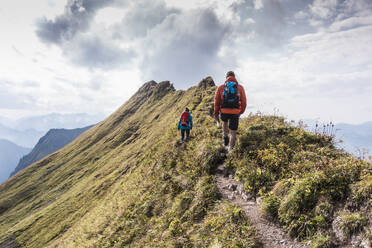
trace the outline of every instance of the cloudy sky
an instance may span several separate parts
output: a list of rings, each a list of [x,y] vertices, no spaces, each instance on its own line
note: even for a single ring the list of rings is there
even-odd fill
[[[280,113],[293,119],[308,118],[339,122],[358,123],[372,120],[372,0],[188,0],[41,0],[35,1],[3,0],[0,9],[0,27],[2,34],[0,41],[0,116],[14,119],[27,116],[50,113],[100,113],[109,114],[122,104],[145,82],[151,80],[170,80],[177,89],[185,89],[196,84],[205,76],[212,76],[217,84],[222,82],[226,71],[234,70],[246,90],[249,107],[248,111],[271,113],[278,108]]]

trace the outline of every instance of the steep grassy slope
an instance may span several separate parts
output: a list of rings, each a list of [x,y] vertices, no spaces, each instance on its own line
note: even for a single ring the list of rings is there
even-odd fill
[[[14,170],[10,175],[11,176],[35,162],[56,151],[67,145],[75,139],[81,134],[93,126],[88,126],[88,127],[72,129],[51,129],[42,137],[40,139],[36,145],[31,151],[30,153],[21,158],[18,164]]]
[[[351,237],[357,242],[371,243],[371,195],[372,191],[371,164],[357,159],[335,148],[331,137],[307,132],[300,127],[295,127],[280,117],[253,115],[241,120],[238,145],[227,158],[223,147],[221,134],[211,117],[215,87],[211,78],[207,78],[197,86],[185,91],[175,91],[169,82],[148,82],[125,104],[107,119],[88,131],[63,149],[32,165],[0,186],[0,247],[151,247],[260,247],[255,231],[242,210],[219,198],[213,173],[216,166],[224,161],[235,173],[235,178],[243,182],[246,190],[262,198],[262,209],[271,220],[285,227],[293,237],[311,241],[313,247],[333,247],[350,242]],[[195,122],[191,140],[182,145],[178,144],[179,135],[176,129],[177,120],[186,105],[190,108]]]
[[[19,173],[0,187],[0,241],[14,246],[37,247],[179,247],[205,247],[214,244],[224,247],[255,247],[258,243],[255,238],[255,233],[241,210],[228,203],[219,201],[214,180],[210,173],[215,165],[225,157],[218,137],[219,132],[210,116],[215,87],[211,78],[206,78],[198,86],[185,91],[175,91],[169,82],[156,83],[148,82],[125,104],[107,119],[85,133],[63,149],[36,163]],[[192,110],[195,122],[191,141],[181,146],[177,145],[178,133],[175,127],[179,116],[186,105]]]

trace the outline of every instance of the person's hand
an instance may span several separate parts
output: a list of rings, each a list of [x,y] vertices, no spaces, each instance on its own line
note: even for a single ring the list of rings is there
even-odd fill
[[[218,116],[215,116],[216,124],[217,124],[217,128],[220,128],[221,124],[220,126],[220,121]]]

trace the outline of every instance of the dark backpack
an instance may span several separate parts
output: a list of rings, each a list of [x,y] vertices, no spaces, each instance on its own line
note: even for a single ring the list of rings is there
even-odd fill
[[[181,118],[181,122],[180,120],[181,126],[186,127],[189,125],[189,113],[185,111],[185,112],[182,113]]]
[[[225,87],[223,92],[222,103],[221,107],[224,108],[240,108],[238,90],[238,86],[237,82],[229,81],[228,80],[225,84]]]

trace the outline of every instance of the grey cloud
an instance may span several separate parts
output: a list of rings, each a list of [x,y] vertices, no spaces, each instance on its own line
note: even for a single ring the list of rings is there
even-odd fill
[[[322,19],[328,19],[336,15],[336,11],[339,3],[338,4],[338,0],[314,0],[313,4],[309,5],[310,11],[315,17]]]
[[[142,0],[134,2],[129,6],[128,5],[129,10],[123,19],[121,23],[116,24],[113,26],[113,30],[114,38],[123,39],[134,39],[139,37],[143,37],[153,28],[157,25],[163,22],[165,18],[171,14],[180,12],[179,10],[172,8],[168,8],[163,1],[153,1]]]
[[[286,19],[285,21],[286,14],[286,10],[279,1],[273,0],[266,0],[262,12],[263,13],[256,17],[258,18],[256,28],[256,33],[265,38],[265,42],[271,46],[275,45],[280,42],[283,37],[284,32],[286,27]]]
[[[369,0],[345,0],[341,1],[337,0],[314,0],[312,4],[309,4],[306,10],[308,14],[310,14],[312,18],[308,19],[310,25],[324,27],[339,23],[346,19],[353,18],[352,22],[363,17],[370,17],[372,13],[372,2]],[[347,21],[351,23],[351,20]]]
[[[345,0],[342,4],[342,6],[344,10],[347,14],[353,14],[363,12],[361,13],[365,13],[366,10],[369,14],[372,8],[372,2],[369,0]]]
[[[134,55],[133,51],[123,49],[109,37],[105,33],[93,34],[90,29],[91,22],[99,9],[109,6],[121,7],[125,6],[125,0],[69,0],[62,15],[57,16],[54,20],[40,19],[37,24],[37,28],[36,33],[43,43],[58,45],[66,56],[73,63],[79,66],[86,67],[93,69],[99,68],[102,69],[114,69],[125,65],[130,62]]]
[[[92,77],[89,83],[89,87],[91,90],[95,90],[96,91],[101,90],[104,83],[106,81],[104,77],[100,76],[96,76]]]
[[[58,16],[53,20],[49,20],[44,17],[38,20],[36,24],[37,28],[36,33],[40,40],[48,44],[61,44],[65,40],[69,40],[73,39],[78,32],[85,31],[89,29],[90,23],[95,15],[97,10],[104,7],[112,5],[119,2],[117,0],[69,0],[66,6],[63,14]]]
[[[92,69],[96,68],[107,69],[113,69],[124,66],[131,62],[135,55],[134,51],[129,50],[125,50],[121,48],[110,40],[104,40],[103,38],[93,35],[81,35],[72,42],[64,43],[63,48],[64,52],[70,59],[73,63],[79,66],[87,67]]]
[[[308,1],[304,0],[289,0],[284,5],[283,1],[277,0],[263,0],[257,1],[245,0],[232,4],[230,7],[235,14],[239,16],[241,20],[241,24],[238,31],[238,35],[243,35],[249,32],[254,32],[254,39],[252,42],[259,46],[254,48],[260,53],[268,48],[278,48],[293,35],[305,31],[304,22],[298,17],[300,12],[303,17],[307,13],[302,11],[308,6]],[[244,25],[244,21],[248,19],[253,19],[254,23],[250,25]]]
[[[231,31],[229,26],[220,22],[213,10],[209,9],[201,9],[169,15],[162,23],[157,26],[150,32],[144,45],[144,51],[145,55],[140,66],[144,71],[143,80],[151,79],[160,80],[170,80],[176,84],[176,86],[183,88],[187,85],[194,84],[207,74],[217,74],[225,68],[223,65],[235,66],[235,61],[233,58],[223,61],[217,56],[223,42]]]

